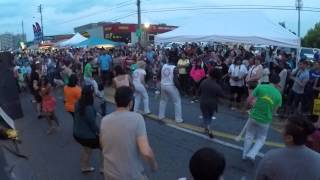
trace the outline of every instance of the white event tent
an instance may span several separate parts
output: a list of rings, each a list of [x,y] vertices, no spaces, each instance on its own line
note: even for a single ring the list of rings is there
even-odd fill
[[[184,24],[172,31],[157,35],[155,39],[156,44],[171,42],[209,42],[236,43],[253,44],[270,45],[284,47],[300,48],[300,41],[298,37],[281,26],[269,20],[264,14],[257,12],[217,12],[217,13],[198,15],[190,19]]]
[[[87,38],[82,36],[81,34],[77,33],[73,36],[73,37],[67,40],[65,40],[61,42],[58,43],[58,46],[65,47],[69,46],[73,46],[83,41],[87,40]]]

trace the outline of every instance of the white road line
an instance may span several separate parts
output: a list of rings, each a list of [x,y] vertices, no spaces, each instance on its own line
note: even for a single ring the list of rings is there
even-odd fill
[[[172,124],[165,124],[168,126],[181,131],[197,136],[202,138],[224,146],[241,151],[243,150],[243,147],[237,145],[224,141],[214,138],[212,139],[205,135],[200,133],[195,132],[191,130],[185,129]],[[258,155],[259,157],[263,157],[264,155],[263,153],[259,153]]]

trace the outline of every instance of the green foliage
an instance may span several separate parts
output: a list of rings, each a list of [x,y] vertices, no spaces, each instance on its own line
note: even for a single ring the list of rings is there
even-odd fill
[[[320,48],[320,22],[316,24],[315,24],[314,28],[310,29],[307,33],[306,35],[302,40],[302,46],[306,47],[319,48]]]

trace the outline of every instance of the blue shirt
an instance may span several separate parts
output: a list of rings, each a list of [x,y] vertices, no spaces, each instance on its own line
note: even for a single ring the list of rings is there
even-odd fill
[[[315,79],[320,78],[320,72],[318,71],[312,70],[310,71],[309,72],[309,80],[312,81],[317,80]]]
[[[146,56],[147,56],[147,60],[150,62],[152,62],[154,58],[155,53],[152,51],[147,51]]]
[[[111,61],[112,63],[112,58],[111,56],[107,54],[108,55],[103,55],[99,56],[99,59],[98,60],[100,65],[100,69],[104,71],[110,70],[109,69]]]

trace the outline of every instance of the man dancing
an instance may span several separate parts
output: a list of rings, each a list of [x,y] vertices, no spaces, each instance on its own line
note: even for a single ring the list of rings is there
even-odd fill
[[[243,152],[242,159],[245,160],[247,159],[254,162],[256,156],[260,150],[263,146],[266,140],[269,127],[272,121],[273,112],[279,107],[281,106],[282,101],[282,97],[280,92],[277,88],[277,84],[281,81],[278,75],[272,75],[270,78],[270,84],[261,84],[256,87],[253,92],[253,96],[256,98],[256,102],[252,109],[250,113],[245,136]],[[256,142],[252,147],[254,138]]]

